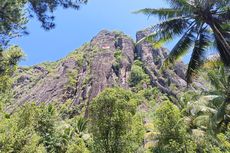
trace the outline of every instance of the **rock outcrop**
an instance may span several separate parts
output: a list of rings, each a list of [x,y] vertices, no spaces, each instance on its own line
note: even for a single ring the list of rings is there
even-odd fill
[[[152,86],[155,86],[159,88],[162,92],[175,97],[176,99],[178,91],[185,88],[186,87],[185,74],[185,65],[181,62],[176,63],[174,67],[170,69],[168,69],[162,70],[161,68],[165,59],[167,58],[168,54],[168,50],[164,48],[161,48],[157,49],[152,47],[152,44],[146,41],[143,41],[137,45],[136,46],[136,51],[137,55],[142,62],[144,63],[144,67],[145,71],[150,77]],[[145,31],[138,31],[136,37],[137,41],[139,41],[146,36],[150,34],[148,30],[143,30]],[[171,90],[170,86],[175,84],[177,91],[177,92]]]
[[[34,66],[25,68],[19,68],[18,72],[15,76],[16,80],[14,86],[14,91],[15,105],[22,105],[27,102],[34,102],[38,104],[43,102],[48,103],[54,102],[63,103],[67,101],[71,101],[73,105],[77,105],[82,106],[89,105],[93,98],[98,95],[101,91],[107,87],[119,86],[125,88],[131,88],[130,85],[129,80],[132,67],[135,60],[140,60],[143,64],[143,68],[145,72],[149,77],[151,83],[146,85],[149,86],[156,87],[167,95],[177,98],[177,91],[186,87],[185,77],[184,73],[185,69],[185,65],[181,62],[177,63],[172,69],[166,70],[161,70],[162,64],[168,53],[167,49],[163,48],[157,49],[153,48],[151,44],[144,41],[136,45],[133,40],[124,34],[119,32],[111,32],[103,30],[88,43],[71,53],[66,57],[56,62],[44,63]],[[141,39],[148,34],[148,31],[141,31],[137,33],[137,41]],[[171,89],[173,85],[174,90]]]

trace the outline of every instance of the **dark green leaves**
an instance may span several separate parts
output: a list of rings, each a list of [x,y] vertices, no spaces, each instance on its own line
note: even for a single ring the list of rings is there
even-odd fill
[[[25,24],[27,23],[27,19],[25,13],[24,7],[25,3],[25,1],[21,0],[1,0],[0,3],[0,46],[4,46],[8,43],[11,38],[17,37],[21,35],[25,32]]]
[[[29,19],[34,16],[41,22],[42,26],[45,30],[49,30],[55,27],[54,19],[55,19],[53,14],[56,9],[60,6],[64,8],[68,8],[79,9],[79,7],[87,2],[87,0],[0,0],[0,47],[3,46],[3,47],[7,45],[11,38],[18,37],[28,33],[26,30],[26,25]]]
[[[144,8],[146,9],[142,9],[134,13],[140,13],[150,16],[155,15],[159,17],[159,19],[163,19],[162,20],[174,17],[180,15],[178,14],[182,12],[179,10],[177,10],[169,8],[154,9],[148,8]]]
[[[202,30],[201,29],[200,34],[195,42],[195,45],[193,50],[192,55],[190,59],[189,66],[188,64],[187,76],[186,76],[188,84],[189,82],[190,84],[192,80],[191,80],[193,75],[196,71],[201,65],[203,61],[205,56],[205,52],[210,43],[210,38],[208,34],[204,32],[206,32],[206,30]]]
[[[174,47],[171,51],[168,57],[165,62],[167,66],[170,63],[172,63],[188,52],[192,45],[194,41],[195,37],[193,34],[193,29],[191,29],[187,31],[181,38]]]
[[[171,7],[175,8],[179,8],[189,5],[188,1],[189,2],[190,1],[184,0],[166,0],[171,6]]]
[[[141,40],[139,41],[147,40],[151,40],[152,43],[153,41],[153,45],[159,46],[156,44],[163,42],[161,41],[166,42],[172,40],[174,36],[177,36],[182,34],[184,30],[185,29],[187,28],[189,24],[188,23],[188,19],[182,16],[178,16],[180,17],[171,18],[168,20],[162,22],[156,25],[155,25],[151,28],[152,32],[153,33]]]
[[[130,153],[135,152],[137,148],[134,148],[140,144],[143,138],[142,132],[143,128],[141,123],[140,120],[136,120],[135,117],[137,102],[135,97],[134,97],[132,92],[125,90],[121,88],[110,88],[106,89],[92,101],[90,109],[90,116],[91,130],[94,137],[93,137],[95,144],[95,148],[94,152],[107,153]],[[138,128],[142,127],[141,129]]]
[[[187,74],[187,81],[190,82],[192,74],[194,74],[196,69],[200,66],[203,59],[208,46],[216,44],[216,48],[219,52],[222,60],[226,66],[230,66],[230,30],[229,26],[230,14],[229,8],[230,0],[212,0],[214,1],[206,0],[166,0],[170,3],[170,8],[154,9],[143,9],[137,12],[149,15],[157,15],[162,22],[153,26],[152,29],[153,33],[140,41],[146,40],[151,41],[155,47],[158,47],[164,43],[174,39],[175,37],[183,35],[177,43],[170,54],[168,60],[167,58],[165,66],[170,62],[172,63],[189,51],[193,51]],[[207,32],[202,31],[198,29],[203,29]],[[194,28],[191,32],[189,28]],[[190,50],[191,46],[194,49]],[[193,38],[197,36],[197,39]]]

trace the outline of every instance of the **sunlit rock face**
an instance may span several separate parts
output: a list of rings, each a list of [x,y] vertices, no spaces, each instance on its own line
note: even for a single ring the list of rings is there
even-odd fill
[[[162,92],[175,97],[177,97],[178,92],[186,87],[185,74],[185,66],[182,62],[178,62],[171,68],[165,69],[161,69],[164,61],[167,58],[168,54],[168,50],[165,48],[153,48],[152,44],[148,41],[144,41],[143,38],[149,35],[151,31],[150,32],[147,28],[146,30],[137,32],[136,36],[137,42],[141,42],[136,45],[136,53],[139,58],[144,64],[145,69],[146,73],[150,76],[152,85],[158,87]],[[169,87],[173,85],[177,88],[173,90]]]
[[[26,67],[19,68],[18,72],[15,74],[14,97],[16,101],[15,105],[22,105],[27,102],[34,102],[38,104],[43,103],[64,103],[71,100],[72,105],[78,105],[84,107],[85,105],[89,105],[92,100],[96,96],[107,87],[119,86],[127,89],[131,89],[129,81],[131,69],[135,60],[140,60],[143,64],[144,72],[148,75],[151,80],[149,84],[145,84],[144,88],[153,87],[157,87],[162,92],[169,96],[177,97],[178,91],[186,87],[185,76],[185,66],[182,62],[178,62],[173,68],[165,70],[161,70],[161,67],[168,53],[168,50],[164,48],[154,49],[151,43],[144,41],[136,45],[134,41],[126,35],[120,32],[111,32],[106,30],[102,30],[88,43],[83,45],[82,47],[72,52],[66,57],[58,61],[39,64],[31,67]],[[137,41],[148,35],[148,30],[137,32]],[[172,90],[172,86],[175,88]]]

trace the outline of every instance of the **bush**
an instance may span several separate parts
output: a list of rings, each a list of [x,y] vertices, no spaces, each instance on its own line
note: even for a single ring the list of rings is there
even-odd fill
[[[185,127],[184,121],[181,115],[180,111],[175,105],[168,101],[167,101],[163,103],[162,103],[156,111],[155,115],[156,117],[155,123],[157,128],[160,133],[158,136],[158,140],[159,140],[158,144],[156,148],[154,148],[155,152],[164,153],[176,152],[180,153],[187,152],[195,152],[196,145],[193,142],[189,136],[186,130],[186,125]]]
[[[149,78],[148,76],[144,71],[142,67],[142,63],[139,61],[135,61],[134,64],[131,69],[131,73],[130,75],[129,82],[130,86],[134,87],[136,86],[143,81],[146,83],[149,83]]]
[[[37,106],[34,104],[27,104],[21,108],[11,116],[7,116],[7,118],[0,118],[0,152],[7,153],[12,152],[19,153],[43,153],[50,152],[61,153],[70,152],[74,148],[80,150],[79,153],[88,153],[85,143],[75,129],[74,119],[70,123],[66,122],[59,117],[59,112],[51,105],[46,106],[46,105]],[[80,126],[83,130],[82,124]]]
[[[116,50],[115,54],[114,52],[115,62],[113,64],[113,68],[115,73],[117,74],[115,75],[119,75],[119,71],[121,67],[122,53],[122,51],[120,50]]]

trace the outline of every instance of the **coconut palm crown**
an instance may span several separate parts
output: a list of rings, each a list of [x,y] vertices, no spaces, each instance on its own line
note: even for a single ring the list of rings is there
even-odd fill
[[[230,4],[230,0],[167,0],[171,6],[169,8],[165,8],[155,9],[148,8],[140,10],[136,13],[143,13],[150,16],[154,15],[158,16],[161,21],[160,23],[153,26],[151,28],[152,33],[148,36],[144,38],[153,42],[154,46],[159,46],[166,42],[171,40],[176,37],[180,37],[179,40],[171,51],[168,57],[165,62],[165,65],[175,62],[179,58],[190,51],[193,51],[188,65],[187,76],[187,82],[191,84],[192,78],[197,70],[202,64],[207,52],[211,47],[215,47],[220,55],[221,59],[226,66],[230,66]]]

